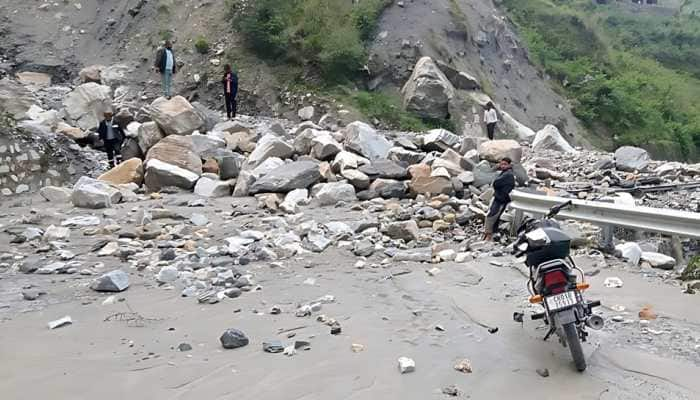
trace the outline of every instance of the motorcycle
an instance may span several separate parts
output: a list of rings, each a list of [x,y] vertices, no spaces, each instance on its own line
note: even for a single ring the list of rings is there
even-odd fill
[[[601,305],[600,301],[586,301],[582,293],[589,288],[583,272],[574,262],[570,254],[570,246],[571,238],[563,232],[554,218],[561,210],[571,206],[572,202],[568,202],[552,207],[542,219],[526,218],[517,231],[517,238],[513,245],[513,254],[519,258],[525,255],[525,263],[529,268],[528,289],[531,295],[529,299],[531,304],[540,304],[544,311],[531,315],[531,320],[543,320],[549,326],[549,330],[543,340],[548,340],[553,333],[557,335],[561,344],[569,348],[575,365],[578,371],[585,371],[586,362],[581,343],[586,341],[588,334],[586,328],[597,330],[602,329],[604,322],[601,316],[592,313],[592,309]],[[514,320],[522,322],[522,313],[514,313]]]

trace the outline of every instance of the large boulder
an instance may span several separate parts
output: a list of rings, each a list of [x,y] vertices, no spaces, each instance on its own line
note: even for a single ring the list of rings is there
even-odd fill
[[[104,111],[112,111],[112,89],[108,86],[100,85],[90,81],[77,87],[64,98],[63,104],[68,118],[70,122],[84,130],[95,129],[103,117]]]
[[[151,159],[146,162],[145,184],[150,191],[158,191],[165,187],[173,186],[189,190],[192,190],[200,175],[175,165],[164,162],[158,159]]]
[[[149,106],[144,108],[145,110],[166,135],[188,135],[201,128],[205,122],[191,104],[183,96],[176,96],[168,100],[162,97],[157,99]]]
[[[315,186],[312,191],[320,206],[334,205],[341,201],[350,202],[357,200],[354,187],[350,184],[341,182],[333,182],[329,183],[322,183]]]
[[[414,194],[450,194],[453,190],[452,180],[448,177],[442,176],[434,176],[417,176],[412,178],[409,184],[410,191]]]
[[[676,265],[676,260],[672,257],[668,256],[664,254],[653,252],[642,252],[641,256],[641,260],[649,264],[652,268],[656,268],[666,270],[672,270]]]
[[[454,88],[462,90],[480,90],[480,85],[477,79],[468,73],[461,71],[445,62],[437,60],[436,63],[442,72],[443,72]]]
[[[226,141],[213,135],[208,135],[196,134],[190,136],[193,146],[194,151],[200,158],[204,159],[205,155],[210,154],[218,149],[226,149]]]
[[[199,102],[195,101],[192,105],[197,113],[203,121],[203,125],[199,129],[204,132],[209,132],[213,130],[215,126],[217,126],[221,120],[220,113],[209,108]]]
[[[301,155],[305,155],[309,154],[311,150],[312,142],[317,136],[322,135],[330,135],[331,132],[316,129],[312,128],[307,128],[300,132],[299,134],[295,136],[293,145],[296,153]]]
[[[362,122],[357,121],[348,125],[344,128],[343,133],[345,138],[344,143],[346,148],[370,160],[386,159],[389,151],[393,146],[384,136],[380,134],[372,127]]]
[[[372,182],[368,190],[371,193],[375,195],[386,199],[395,198],[401,198],[405,197],[406,191],[406,186],[405,182],[396,180],[379,178]]]
[[[357,170],[353,169],[345,169],[340,172],[341,176],[347,180],[351,184],[359,190],[363,190],[368,188],[371,182],[369,177],[365,174]]]
[[[394,161],[388,160],[376,160],[369,165],[364,165],[359,168],[360,171],[368,176],[375,178],[396,179],[406,179],[408,176],[407,168]]]
[[[647,167],[651,159],[647,151],[641,148],[630,146],[624,146],[619,148],[615,152],[615,165],[618,170],[627,172],[642,171]]]
[[[409,164],[410,165],[416,164],[421,162],[425,158],[426,154],[421,152],[418,152],[406,149],[402,147],[394,147],[389,150],[387,157],[388,159]]]
[[[137,158],[132,158],[120,164],[108,171],[98,177],[98,180],[106,182],[115,185],[134,183],[140,186],[143,181],[143,163],[141,159]]]
[[[532,148],[536,151],[547,150],[551,150],[568,153],[578,153],[562,136],[559,131],[554,125],[548,124],[542,130],[538,131],[532,143]]]
[[[642,250],[638,244],[634,242],[625,242],[627,243],[622,243],[615,246],[615,252],[617,256],[626,260],[633,265],[638,265],[641,259],[642,255]]]
[[[337,173],[343,170],[348,169],[357,169],[359,166],[368,164],[371,162],[367,159],[359,156],[353,153],[346,151],[341,151],[336,155],[334,160],[331,165],[332,170]]]
[[[424,118],[440,119],[444,119],[449,115],[448,107],[449,101],[454,97],[454,88],[447,78],[430,57],[424,57],[419,60],[415,66],[412,74],[402,90],[403,96],[403,102],[405,109],[418,115]]]
[[[87,83],[92,82],[97,83],[101,83],[101,72],[105,67],[102,65],[91,65],[80,70],[79,74],[80,80],[81,78],[82,83]]]
[[[121,192],[116,188],[105,182],[82,176],[74,186],[71,197],[74,207],[95,209],[106,208],[110,207],[120,201],[122,196]]]
[[[332,136],[328,134],[320,135],[313,138],[311,142],[311,151],[310,155],[315,158],[319,160],[328,160],[333,158],[339,153],[343,150],[341,144],[336,141]]]
[[[237,178],[240,172],[242,166],[245,161],[245,156],[227,149],[213,149],[213,150],[206,152],[201,155],[203,159],[214,159],[218,165],[219,169],[219,175],[221,179],[225,180]]]
[[[161,140],[166,136],[164,135],[156,123],[151,121],[139,125],[137,132],[138,144],[143,154],[148,154],[148,151]]]
[[[15,120],[19,120],[25,118],[26,114],[33,104],[35,100],[32,94],[27,88],[15,81],[6,78],[0,80],[0,114],[10,114]]]
[[[444,151],[448,149],[453,149],[459,146],[461,142],[460,137],[444,129],[434,129],[429,131],[422,136],[422,149],[426,151]]]
[[[169,136],[161,140],[149,150],[146,159],[146,164],[151,160],[158,160],[187,170],[197,175],[201,175],[202,169],[202,162],[200,156],[196,153],[191,136],[175,136]]]
[[[320,180],[321,176],[318,165],[312,161],[298,161],[285,164],[269,172],[263,177],[252,184],[249,191],[252,194],[268,192],[279,193],[286,193],[294,189],[301,189],[309,187]]]
[[[202,176],[197,182],[194,189],[194,193],[200,196],[213,198],[214,197],[223,197],[230,196],[232,191],[231,182],[212,179],[207,177]]]
[[[494,140],[482,143],[479,147],[479,152],[480,158],[490,162],[497,163],[501,160],[506,157],[510,158],[515,163],[519,163],[521,160],[523,151],[522,148],[518,142],[514,140]]]
[[[123,84],[127,83],[131,70],[129,66],[122,64],[117,64],[106,67],[103,67],[100,73],[100,80],[102,84],[112,87],[116,87]]]
[[[262,137],[258,142],[255,148],[248,158],[248,165],[254,168],[268,158],[273,157],[277,157],[281,159],[291,158],[294,153],[294,147],[285,142],[278,137],[272,134],[269,134]]]
[[[65,203],[71,200],[72,190],[68,188],[59,187],[51,186],[47,186],[40,189],[40,195],[46,199],[46,201],[53,203]]]

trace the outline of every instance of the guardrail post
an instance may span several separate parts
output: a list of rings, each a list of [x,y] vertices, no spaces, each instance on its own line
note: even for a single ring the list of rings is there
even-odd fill
[[[513,214],[513,218],[511,222],[510,231],[510,235],[514,237],[517,233],[517,231],[520,226],[521,225],[524,218],[524,214],[522,210],[516,209]]]
[[[676,259],[676,266],[680,266],[685,265],[685,261],[682,243],[678,235],[671,236],[671,241],[673,257]]]
[[[605,253],[610,254],[614,253],[615,247],[614,243],[614,239],[615,225],[605,224],[603,225],[599,225],[601,229],[601,235],[599,243],[599,249]],[[609,203],[614,203],[614,199],[607,197],[602,198],[598,201]]]

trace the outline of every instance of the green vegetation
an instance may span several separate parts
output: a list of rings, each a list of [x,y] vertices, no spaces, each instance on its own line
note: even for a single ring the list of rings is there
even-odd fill
[[[235,28],[243,33],[249,47],[260,56],[277,62],[312,67],[320,71],[326,82],[343,82],[356,76],[363,66],[367,57],[365,45],[373,36],[379,16],[384,7],[388,4],[388,0],[364,0],[355,4],[346,0],[259,0],[254,2],[237,0],[230,0],[229,6],[232,14]]]
[[[450,130],[454,128],[448,121],[424,120],[404,110],[399,97],[384,93],[378,92],[355,91],[348,94],[341,95],[340,97],[346,99],[346,102],[370,119],[376,119],[383,122],[390,128],[404,131],[419,132],[435,128],[442,128]]]
[[[205,37],[201,36],[199,36],[196,40],[194,45],[197,52],[201,54],[207,54],[209,51],[210,47],[208,42]]]
[[[693,14],[633,13],[619,4],[597,5],[588,0],[504,0],[503,2],[527,43],[532,56],[546,71],[560,82],[564,92],[574,100],[574,112],[593,132],[605,137],[615,146],[629,144],[645,147],[655,156],[697,161],[700,154],[700,105],[697,101],[700,90],[700,17]]]
[[[687,266],[684,270],[681,275],[682,280],[700,280],[700,256],[693,256],[690,260]]]

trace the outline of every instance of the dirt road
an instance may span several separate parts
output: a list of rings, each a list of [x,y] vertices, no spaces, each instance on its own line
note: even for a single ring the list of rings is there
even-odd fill
[[[455,384],[464,399],[700,399],[700,296],[681,294],[679,288],[644,270],[625,271],[601,265],[600,260],[585,255],[577,259],[586,270],[601,269],[591,280],[590,299],[602,299],[607,328],[592,333],[584,348],[590,367],[583,373],[575,372],[568,351],[553,339],[543,343],[544,329],[530,320],[521,325],[512,321],[513,311],[528,311],[524,279],[508,256],[494,257],[486,254],[471,263],[438,263],[441,272],[433,277],[424,272],[435,265],[404,262],[379,265],[384,255],[374,254],[361,269],[354,266],[358,259],[346,248],[331,247],[321,254],[306,254],[275,263],[257,262],[244,266],[262,289],[214,304],[199,304],[196,298],[180,296],[181,288],[158,287],[149,268],[139,272],[113,257],[78,256],[86,263],[103,261],[105,271],[120,266],[130,274],[131,288],[115,295],[115,304],[102,304],[109,295],[93,292],[88,286],[94,277],[77,275],[25,275],[9,269],[0,270],[0,388],[3,399],[52,398],[58,399],[123,398],[179,399],[411,399],[446,398],[441,389]],[[296,341],[308,341],[311,349],[290,357],[262,352],[262,341],[280,340],[285,346]],[[240,329],[251,339],[248,347],[224,351],[218,338],[226,328]],[[350,209],[304,209],[317,222],[357,219]],[[336,298],[310,317],[295,317],[297,306],[327,295]],[[649,303],[660,317],[644,325],[638,321],[637,311]],[[23,300],[20,291],[30,284],[48,292],[33,302]],[[416,372],[400,375],[396,360],[403,356],[416,360]],[[212,221],[232,201],[227,198],[197,212],[205,212]],[[320,314],[337,320],[343,329],[339,335],[330,335],[330,327],[316,320]],[[0,220],[4,227],[31,208],[15,207]],[[70,315],[74,324],[49,331],[47,322]],[[0,243],[5,252],[29,251],[26,245],[10,245],[4,233]],[[622,288],[604,288],[602,282],[608,276],[619,276],[625,283]],[[474,371],[468,375],[454,370],[455,363],[468,358]],[[78,254],[90,239],[74,234],[70,245]],[[225,223],[210,227],[210,234],[218,241],[231,224]],[[238,225],[262,223],[254,214],[232,218]],[[116,313],[136,313],[144,319],[127,321],[114,318]],[[117,219],[132,211],[134,204],[119,207]],[[182,342],[191,345],[193,350],[182,352],[177,349]],[[283,310],[278,316],[269,313],[274,304]],[[547,368],[550,377],[541,377],[535,370]],[[352,352],[352,344],[363,345],[363,351]],[[499,328],[491,335],[482,325]],[[54,213],[71,212],[57,208]]]

